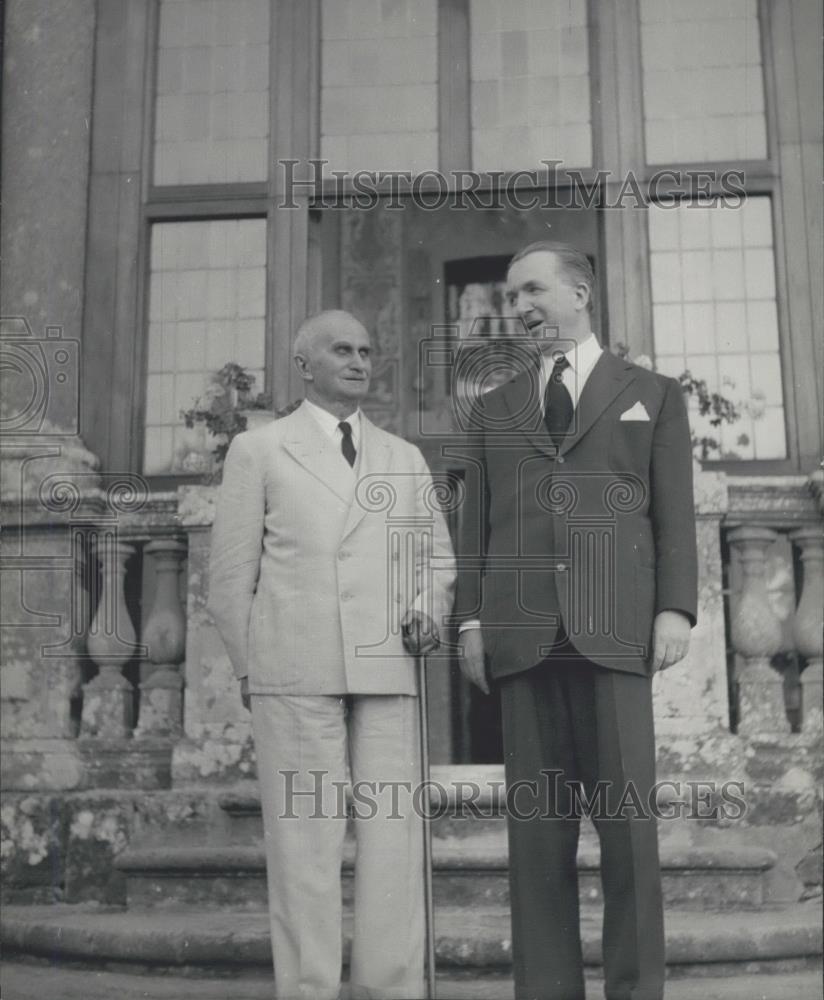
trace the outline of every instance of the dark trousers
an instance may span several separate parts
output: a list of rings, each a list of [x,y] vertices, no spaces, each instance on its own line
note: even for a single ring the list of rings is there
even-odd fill
[[[522,782],[510,802],[508,821],[514,974],[517,1000],[581,1000],[585,997],[576,858],[582,809],[572,793],[575,786],[589,798],[601,846],[601,874],[604,900],[603,957],[607,1000],[662,1000],[665,967],[663,917],[656,820],[649,812],[648,797],[656,778],[651,679],[604,669],[570,652],[570,656],[559,655],[500,681],[506,778],[510,794]],[[537,782],[537,797],[533,795],[529,782]],[[533,805],[539,814],[527,820]]]

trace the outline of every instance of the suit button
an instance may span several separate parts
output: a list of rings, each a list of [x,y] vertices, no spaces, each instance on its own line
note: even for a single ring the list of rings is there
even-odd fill
[[[345,592],[340,595],[340,600],[343,602],[347,602],[351,600],[353,596],[350,592]]]
[[[559,455],[557,458],[557,462],[561,464],[562,464],[566,461],[565,460],[564,456]]]
[[[556,567],[556,571],[562,572],[566,571],[567,567],[565,563],[558,563]]]
[[[339,560],[344,560],[350,557],[350,552],[346,550],[341,550],[338,554]]]

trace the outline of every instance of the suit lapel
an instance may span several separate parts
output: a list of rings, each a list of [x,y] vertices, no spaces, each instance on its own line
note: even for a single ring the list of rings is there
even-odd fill
[[[546,429],[543,418],[539,376],[536,367],[525,370],[510,382],[502,387],[501,392],[506,405],[513,419],[512,427],[521,430],[536,448],[549,457],[554,458],[556,449]]]
[[[305,407],[301,406],[294,413],[293,425],[289,433],[283,440],[283,447],[310,473],[320,482],[346,503],[350,503],[353,495],[352,472],[332,441]]]
[[[611,354],[608,350],[604,350],[595,365],[584,386],[575,411],[571,428],[559,449],[562,456],[575,447],[596,421],[622,390],[634,380],[633,366]]]
[[[390,475],[392,462],[392,450],[379,434],[374,424],[361,411],[361,432],[359,464],[357,468],[358,483],[341,539],[347,537],[360,523],[370,508],[369,503],[371,492],[378,484],[385,482],[390,490],[397,490],[397,484],[392,484]]]

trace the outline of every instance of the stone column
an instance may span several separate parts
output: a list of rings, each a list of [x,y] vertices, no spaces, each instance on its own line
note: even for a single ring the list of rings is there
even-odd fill
[[[149,660],[154,667],[148,677],[141,685],[141,702],[139,723],[135,737],[158,736],[177,737],[182,731],[182,699],[183,681],[179,668],[185,654],[186,623],[179,590],[179,577],[186,554],[186,544],[170,538],[161,538],[145,545],[144,553],[153,558],[156,578],[154,602],[143,627],[142,641],[147,649]]]
[[[748,735],[771,735],[791,732],[785,708],[782,675],[771,666],[771,659],[781,648],[781,623],[770,606],[766,585],[766,552],[776,539],[776,532],[770,528],[753,525],[738,527],[728,533],[728,542],[738,551],[742,572],[742,587],[739,599],[731,614],[731,634],[733,646],[740,659],[737,672],[739,711],[738,733]]]
[[[822,660],[824,641],[824,534],[820,524],[795,529],[790,535],[791,540],[799,549],[804,571],[802,591],[793,622],[793,634],[798,652],[806,659],[806,666],[801,675],[803,704],[803,729],[805,733],[821,733],[824,728],[824,718],[822,714]]]
[[[99,673],[84,686],[81,736],[110,740],[124,739],[131,736],[134,720],[134,692],[131,684],[122,674],[123,668],[137,651],[137,636],[125,602],[125,585],[126,564],[134,552],[134,546],[117,540],[115,531],[105,530],[98,536],[98,553],[102,575],[100,600],[88,634],[87,649],[90,656],[99,667]]]

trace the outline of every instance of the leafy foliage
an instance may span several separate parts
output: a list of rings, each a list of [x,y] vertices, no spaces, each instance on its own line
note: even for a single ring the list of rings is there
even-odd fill
[[[723,424],[731,425],[740,420],[742,407],[722,394],[709,389],[706,380],[697,378],[687,369],[678,376],[678,381],[685,396],[695,399],[699,416],[708,418],[709,425],[716,431]],[[699,435],[691,428],[692,445],[699,458],[705,462],[716,450],[721,458],[736,458],[735,454],[722,454],[720,440],[712,434]],[[630,360],[628,347],[620,342],[615,345],[614,352],[617,356]],[[633,360],[642,367],[653,368],[652,362],[644,355]],[[759,415],[757,410],[758,398],[754,398],[752,404],[744,407],[754,418]],[[748,435],[742,434],[738,438],[738,444],[745,445],[749,443]]]
[[[216,467],[221,468],[232,439],[247,429],[248,421],[244,411],[254,410],[273,411],[272,394],[264,392],[254,393],[255,376],[242,366],[230,361],[212,375],[211,382],[204,396],[197,398],[190,409],[179,412],[187,428],[192,428],[197,424],[204,424],[208,432],[217,440],[212,450]],[[296,409],[300,401],[296,401],[273,413],[275,418],[284,416]]]

